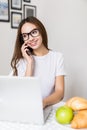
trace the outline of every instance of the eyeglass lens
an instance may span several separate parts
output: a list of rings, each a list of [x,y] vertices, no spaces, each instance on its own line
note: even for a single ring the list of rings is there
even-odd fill
[[[29,35],[33,36],[31,37],[36,37],[40,35],[38,34],[40,34],[38,29],[34,29],[29,33],[23,33],[22,36],[23,40],[25,41],[29,39]]]

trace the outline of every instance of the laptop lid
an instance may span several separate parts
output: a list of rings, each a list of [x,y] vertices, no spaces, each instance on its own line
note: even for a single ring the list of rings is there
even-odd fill
[[[44,122],[43,110],[42,99],[40,85],[40,81],[38,77],[21,77],[11,76],[13,77],[7,76],[0,76],[0,120],[15,121],[26,123],[41,124],[45,123]]]

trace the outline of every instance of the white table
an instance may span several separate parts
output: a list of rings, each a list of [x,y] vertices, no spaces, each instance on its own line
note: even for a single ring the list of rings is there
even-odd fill
[[[55,117],[55,110],[60,106],[64,105],[64,102],[61,102],[55,105],[53,105],[53,109],[50,114],[46,122],[43,126],[41,125],[42,126],[38,125],[28,124],[24,124],[13,122],[4,121],[0,121],[0,130],[76,130],[74,129],[73,129],[69,126],[71,125],[62,125],[56,122]],[[86,130],[87,130],[87,129],[83,129]],[[82,130],[81,128],[80,130]]]

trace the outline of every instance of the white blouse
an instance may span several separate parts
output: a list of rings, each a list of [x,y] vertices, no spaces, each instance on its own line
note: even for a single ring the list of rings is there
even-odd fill
[[[38,76],[40,79],[41,85],[42,97],[44,98],[48,96],[53,92],[55,85],[55,78],[56,76],[65,75],[64,64],[64,60],[63,55],[62,53],[50,50],[49,53],[43,56],[33,56],[35,61],[35,65],[34,76]],[[24,76],[25,74],[26,69],[26,65],[27,63],[25,59],[21,59],[17,65],[18,75],[19,76]],[[10,75],[13,75],[13,73],[12,71]]]

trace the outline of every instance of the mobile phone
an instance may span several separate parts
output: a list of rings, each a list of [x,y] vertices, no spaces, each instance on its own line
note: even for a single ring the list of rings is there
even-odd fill
[[[32,49],[29,47],[26,48],[29,49],[25,52],[30,56],[31,55]],[[20,41],[23,45],[24,41],[23,38],[21,37]]]
[[[26,52],[30,57],[31,53],[31,52],[29,47],[27,47],[28,50]]]

